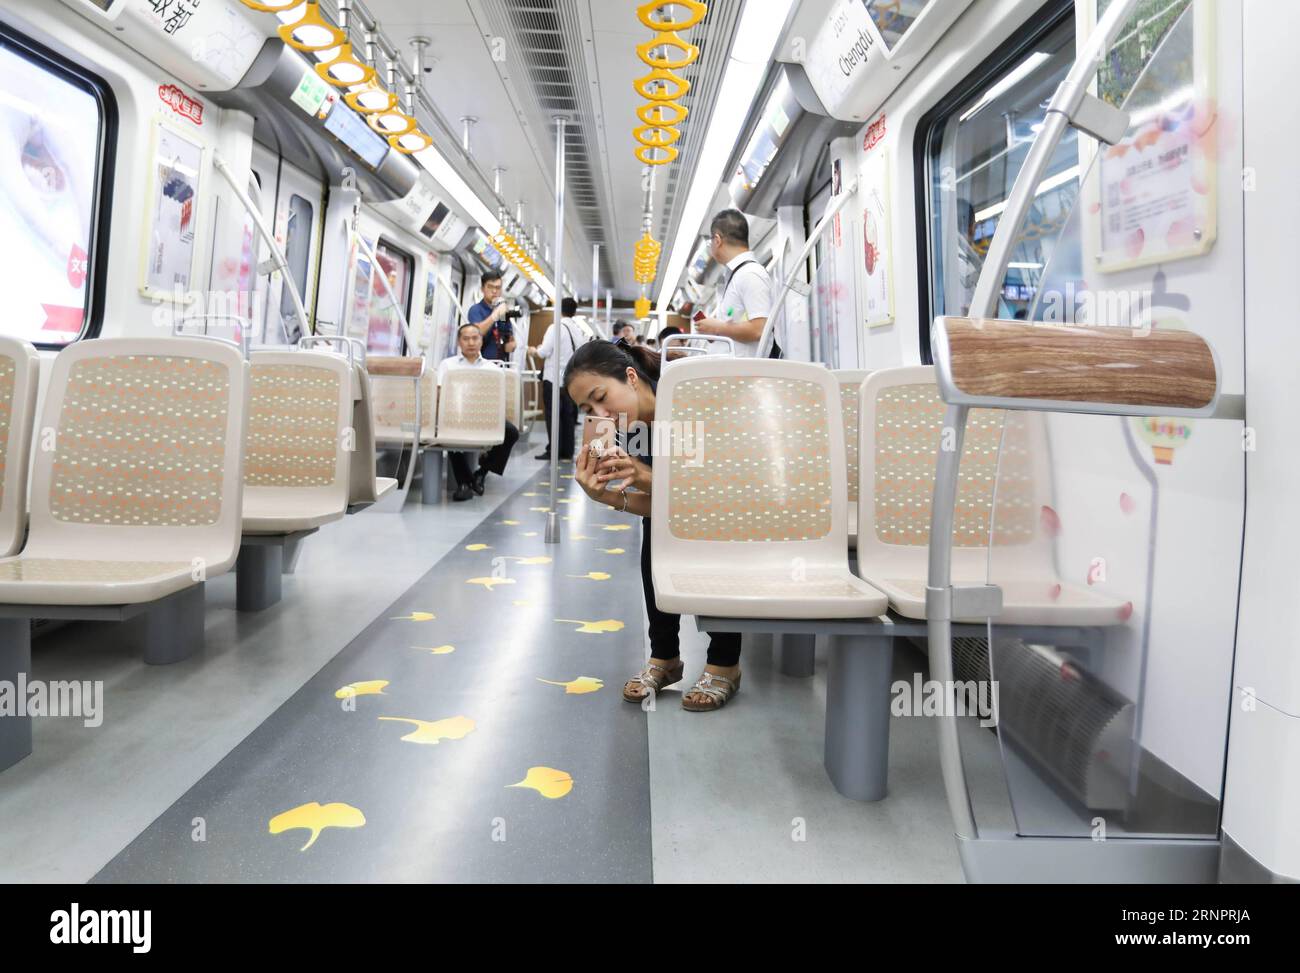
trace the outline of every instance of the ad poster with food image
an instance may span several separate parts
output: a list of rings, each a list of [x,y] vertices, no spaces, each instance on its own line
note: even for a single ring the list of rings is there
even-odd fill
[[[863,222],[862,303],[864,323],[868,327],[877,327],[894,323],[892,260],[890,246],[890,223],[888,158],[881,148],[866,157],[860,171],[860,184],[863,202]]]

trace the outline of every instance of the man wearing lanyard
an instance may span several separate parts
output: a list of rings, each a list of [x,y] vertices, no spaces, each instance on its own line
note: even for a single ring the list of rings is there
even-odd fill
[[[468,309],[466,319],[477,327],[482,337],[482,357],[489,360],[506,359],[515,349],[516,343],[511,322],[507,316],[510,308],[507,302],[501,300],[502,289],[502,274],[498,271],[488,271],[481,276],[483,299]]]
[[[694,331],[702,334],[723,336],[733,339],[736,357],[757,357],[760,351],[759,345],[772,305],[771,282],[768,273],[749,248],[749,228],[745,216],[737,209],[727,209],[716,214],[711,223],[710,253],[715,260],[727,268],[728,277],[715,318],[702,318],[694,323]]]
[[[528,348],[529,353],[548,361],[554,353],[558,330],[560,346],[558,370],[562,377],[578,343],[579,326],[572,320],[577,315],[577,304],[573,298],[564,297],[561,304],[561,318],[559,330],[554,324],[547,327],[540,346]],[[560,460],[572,460],[574,452],[575,428],[577,419],[575,406],[565,390],[560,391]],[[552,381],[547,376],[543,381],[543,400],[548,438],[548,444],[544,452],[535,457],[539,460],[549,460],[552,447],[550,439],[551,423]],[[549,362],[542,370],[544,376],[555,374],[555,368]]]
[[[482,495],[485,491],[485,480],[490,471],[503,475],[510,454],[519,436],[518,428],[507,420],[504,426],[504,442],[480,452],[478,468],[471,472],[468,452],[449,451],[452,473],[457,485],[453,500],[458,502],[470,500],[473,495]],[[478,328],[472,324],[462,324],[457,335],[458,354],[446,358],[438,365],[437,384],[441,388],[448,371],[466,368],[498,368],[481,355],[482,338]]]

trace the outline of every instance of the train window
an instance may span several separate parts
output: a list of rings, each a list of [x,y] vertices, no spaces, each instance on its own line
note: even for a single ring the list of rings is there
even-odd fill
[[[930,361],[929,320],[940,314],[967,314],[984,258],[1011,190],[1045,116],[1045,106],[1073,63],[1075,31],[1072,3],[1053,3],[1039,19],[1040,29],[998,51],[923,120],[918,132],[918,160],[927,194],[918,194],[918,220],[930,231],[924,241],[921,322],[922,361]],[[1056,150],[999,290],[998,317],[1026,318],[1057,233],[1070,214],[1080,184],[1079,151],[1075,130],[1069,128]]]
[[[106,239],[106,214],[98,205],[107,188],[112,109],[107,87],[0,25],[0,151],[5,159],[0,171],[0,238],[6,242],[6,258],[0,262],[0,293],[5,294],[6,310],[0,332],[45,347],[60,347],[94,332],[94,307],[102,293],[102,275],[97,274],[97,238]]]
[[[300,295],[306,302],[310,252],[314,221],[314,206],[300,195],[290,195],[285,246],[285,257]],[[295,345],[302,336],[302,326],[297,316],[291,290],[282,286],[279,309],[280,328],[276,343]]]
[[[376,280],[372,280],[369,289],[367,347],[369,351],[382,354],[401,355],[403,346],[402,325],[389,297],[388,291]],[[389,287],[401,305],[403,314],[409,319],[414,260],[409,255],[381,241],[374,247],[380,266],[379,271],[385,274]]]

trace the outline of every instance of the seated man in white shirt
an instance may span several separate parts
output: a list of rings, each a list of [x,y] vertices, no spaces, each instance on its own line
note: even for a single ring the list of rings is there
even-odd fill
[[[502,443],[480,453],[478,469],[471,471],[469,452],[450,452],[451,469],[457,485],[453,500],[458,502],[470,500],[473,495],[482,495],[485,491],[485,482],[488,472],[503,474],[511,452],[519,436],[518,428],[507,420],[504,431],[505,437]],[[443,360],[438,366],[437,381],[440,388],[448,371],[463,368],[494,368],[499,367],[481,356],[483,336],[475,324],[462,324],[457,334],[458,354]]]
[[[552,446],[551,439],[551,418],[553,387],[552,377],[556,374],[555,364],[550,360],[555,351],[557,327],[553,324],[547,327],[540,346],[529,348],[529,352],[544,360],[542,394],[548,438],[546,450],[535,458],[549,461]],[[576,348],[587,341],[587,336],[574,319],[577,313],[577,305],[575,299],[566,297],[561,303],[559,375],[563,375]],[[578,410],[562,387],[560,393],[559,459],[572,460],[574,453],[575,431]]]
[[[734,208],[717,213],[711,223],[710,253],[715,260],[727,268],[727,277],[722,297],[715,311],[716,317],[700,319],[694,323],[694,331],[702,334],[723,336],[733,339],[736,357],[757,357],[760,353],[759,343],[772,307],[771,280],[766,270],[749,248],[749,226],[744,214]]]

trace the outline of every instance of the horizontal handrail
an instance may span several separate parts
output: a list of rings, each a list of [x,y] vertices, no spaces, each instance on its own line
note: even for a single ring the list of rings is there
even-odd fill
[[[686,333],[670,335],[663,339],[661,346],[662,365],[665,366],[673,362],[696,355],[715,355],[721,357],[736,357],[734,340],[726,336]],[[724,350],[718,351],[708,348],[709,344],[721,345]],[[703,346],[691,342],[704,342]]]

